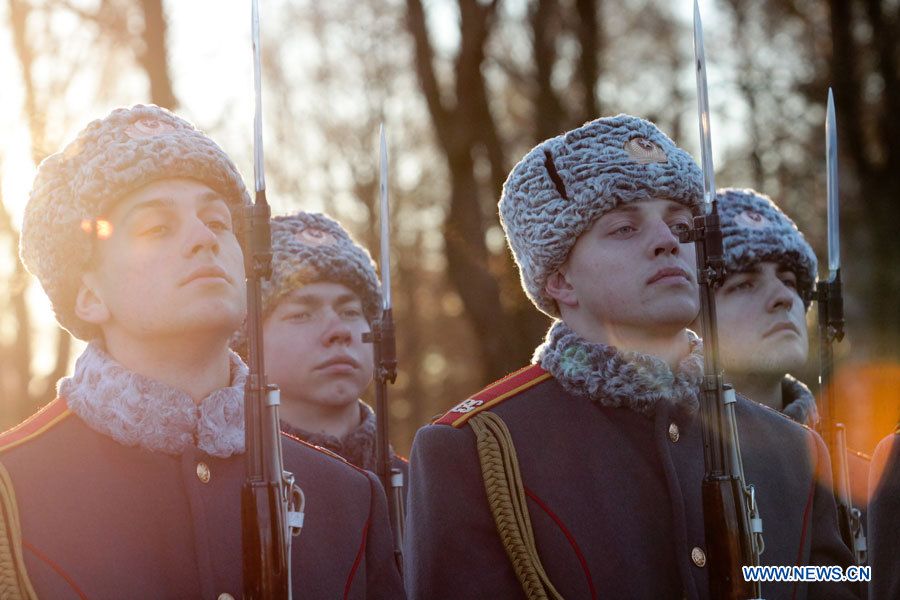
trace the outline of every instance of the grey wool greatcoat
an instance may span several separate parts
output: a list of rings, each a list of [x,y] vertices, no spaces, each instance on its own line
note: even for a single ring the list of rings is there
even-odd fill
[[[587,343],[558,321],[537,353],[538,362],[502,380],[457,406],[435,423],[418,431],[410,456],[411,478],[406,537],[405,574],[408,596],[421,599],[514,598],[524,597],[490,512],[470,418],[485,409],[501,417],[509,429],[517,454],[538,555],[550,581],[566,600],[586,598],[710,598],[701,496],[704,465],[696,392],[703,364],[698,341],[674,375],[661,360],[644,355],[624,356],[611,347]],[[740,397],[737,412],[747,482],[754,484],[765,529],[764,565],[849,565],[851,558],[838,533],[833,499],[829,488],[830,467],[824,444],[814,432],[767,408]],[[840,583],[764,583],[765,599],[856,598],[856,589]]]
[[[894,600],[900,597],[900,430],[881,440],[873,454],[869,488],[870,496],[867,530],[869,553],[869,563],[872,569],[872,580],[870,584],[870,600]]]
[[[97,430],[92,408],[108,409],[110,404],[96,403],[84,386],[60,384],[60,397],[27,421],[0,436],[0,463],[6,470],[15,495],[21,529],[21,547],[27,573],[40,599],[202,598],[243,597],[240,498],[245,475],[241,381],[203,400],[200,421],[186,431],[186,444],[173,450],[172,425],[184,416],[175,409],[164,419],[165,447],[148,449],[146,435],[137,446],[121,442],[132,431],[121,427],[112,435]],[[284,468],[293,472],[306,497],[304,528],[291,546],[293,598],[332,600],[338,598],[404,598],[402,584],[394,562],[384,493],[375,477],[322,450],[283,435]],[[141,393],[151,390],[148,409],[176,406],[153,392],[164,386],[143,379]],[[236,443],[235,450],[222,452],[223,442]],[[213,428],[220,433],[213,441],[204,437]],[[110,371],[108,357],[100,357],[106,373]],[[117,393],[103,396],[112,403],[121,396]],[[11,514],[6,507],[2,515],[9,526]],[[85,354],[97,357],[98,352],[90,347]],[[213,427],[215,421],[232,424]]]

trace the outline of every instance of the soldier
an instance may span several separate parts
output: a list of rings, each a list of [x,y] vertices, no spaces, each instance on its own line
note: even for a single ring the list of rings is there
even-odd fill
[[[413,598],[578,598],[708,598],[709,586],[701,496],[704,463],[698,409],[698,388],[702,375],[701,343],[687,328],[700,308],[693,245],[680,244],[677,234],[688,229],[701,203],[701,173],[691,157],[649,122],[626,115],[599,119],[536,146],[515,166],[505,184],[499,204],[501,219],[528,297],[554,321],[532,364],[482,390],[418,432],[412,449],[406,545],[406,589]],[[754,484],[765,525],[764,564],[848,564],[851,556],[838,535],[827,453],[819,436],[777,413],[740,398],[737,413],[747,480]],[[843,584],[769,583],[763,586],[765,598],[855,597]]]
[[[64,150],[47,158],[40,166],[26,210],[21,241],[22,260],[47,292],[60,324],[88,344],[72,375],[60,381],[58,399],[0,438],[4,530],[1,538],[3,579],[16,584],[9,597],[79,598],[229,598],[242,596],[240,493],[245,476],[243,391],[248,369],[227,343],[246,313],[246,289],[238,223],[249,197],[235,165],[213,141],[184,120],[159,107],[138,105],[90,123]],[[306,494],[306,523],[292,547],[292,575],[295,598],[403,597],[392,555],[384,496],[375,477],[313,447],[287,438],[283,440],[284,462]]]
[[[817,274],[816,254],[792,220],[779,209],[771,199],[752,190],[724,189],[717,193],[724,240],[727,277],[716,296],[722,365],[735,389],[748,398],[781,412],[800,423],[815,428],[819,422],[815,398],[807,386],[788,373],[805,366],[809,352],[806,316],[812,297]],[[863,512],[866,508],[869,457],[861,452],[847,450],[852,504]]]
[[[867,531],[869,547],[869,563],[872,568],[872,578],[869,590],[871,600],[893,600],[900,597],[900,537],[900,427],[895,432],[881,440],[873,453],[869,484],[870,503],[867,518]]]
[[[362,340],[372,321],[381,315],[381,288],[374,264],[368,252],[353,240],[338,222],[324,215],[302,212],[272,218],[273,270],[271,279],[263,283],[262,302],[264,341],[268,378],[280,387],[282,430],[304,441],[327,448],[359,467],[372,471],[375,467],[376,425],[374,411],[359,398],[373,380],[374,366],[372,345]],[[236,336],[233,346],[239,353],[245,352],[245,330]],[[392,464],[406,474],[406,461],[392,452]]]

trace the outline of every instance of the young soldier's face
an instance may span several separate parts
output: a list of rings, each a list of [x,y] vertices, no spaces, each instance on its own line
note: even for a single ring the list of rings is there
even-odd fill
[[[687,326],[697,314],[699,305],[694,248],[693,244],[680,244],[677,232],[691,228],[692,215],[689,209],[675,202],[651,199],[622,207],[606,213],[587,231],[580,236],[560,272],[571,289],[570,308],[582,311],[592,321],[613,334],[617,328],[627,328],[633,331],[664,328],[676,331]]]
[[[799,368],[806,362],[808,353],[808,337],[805,316],[805,308],[797,290],[797,279],[794,273],[773,262],[762,262],[750,270],[729,275],[723,285],[715,294],[719,335],[720,355],[726,372],[759,373],[784,373]]]
[[[226,338],[241,325],[246,309],[246,290],[241,249],[233,231],[232,218],[226,202],[219,194],[200,182],[188,179],[167,179],[151,183],[123,197],[104,220],[98,223],[93,268],[84,275],[77,308],[80,317],[100,325],[107,337],[112,333],[137,340],[205,332],[219,332]]]
[[[316,282],[294,290],[282,298],[266,319],[264,325],[264,348],[269,379],[280,387],[284,402],[302,402],[323,408],[345,406],[349,403],[355,403],[372,380],[374,367],[372,344],[362,342],[362,335],[370,330],[359,296],[344,285],[330,282]]]

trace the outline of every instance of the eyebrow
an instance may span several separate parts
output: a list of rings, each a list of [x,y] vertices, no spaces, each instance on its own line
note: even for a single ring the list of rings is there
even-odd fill
[[[128,209],[122,217],[121,222],[126,222],[136,213],[152,209],[170,209],[174,207],[174,200],[170,197],[164,195],[159,197],[146,199],[137,203]],[[224,198],[218,193],[212,190],[210,190],[201,194],[198,199],[201,204],[209,204],[213,202],[220,201],[227,204]]]
[[[284,300],[285,303],[294,304],[304,306],[318,306],[326,303],[322,299],[313,294],[306,294],[302,292],[295,292],[287,296]],[[356,302],[361,303],[360,297],[352,293],[344,293],[339,295],[334,299],[334,303],[340,305]]]

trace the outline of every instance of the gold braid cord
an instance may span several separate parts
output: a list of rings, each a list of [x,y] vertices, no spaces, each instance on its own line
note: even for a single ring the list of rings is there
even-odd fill
[[[529,516],[524,489],[514,446],[509,430],[500,417],[488,410],[473,416],[468,422],[475,434],[481,468],[489,504],[499,535],[528,600],[562,600],[561,596],[553,586],[540,561]]]
[[[26,571],[22,547],[22,539],[17,506],[13,484],[5,467],[0,463],[0,517],[0,597],[4,600],[36,600],[37,596]]]

